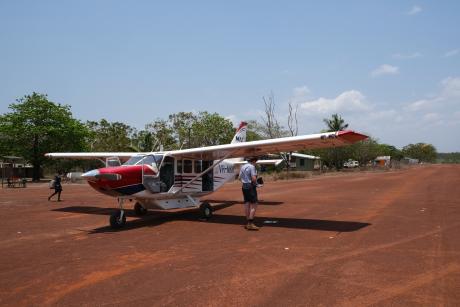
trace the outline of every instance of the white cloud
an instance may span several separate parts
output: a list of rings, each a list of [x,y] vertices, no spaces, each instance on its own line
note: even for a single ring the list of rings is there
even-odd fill
[[[418,100],[409,104],[406,109],[410,111],[420,111],[418,110],[433,108],[439,105],[444,106],[446,102],[449,102],[455,101],[460,98],[460,77],[448,77],[440,82],[441,88],[440,92],[435,96],[431,98]]]
[[[342,93],[336,97],[330,99],[321,97],[315,100],[310,101],[306,101],[300,104],[300,109],[308,113],[319,113],[323,114],[344,111],[368,110],[370,107],[367,102],[365,96],[360,92],[356,90],[350,90]]]
[[[406,13],[409,15],[415,15],[421,12],[422,10],[423,9],[419,6],[415,5]]]
[[[460,53],[460,49],[452,49],[454,50],[447,51],[444,55],[444,57],[450,57],[455,56]]]
[[[327,118],[334,113],[338,113],[349,125],[351,129],[377,137],[382,142],[401,147],[410,143],[425,142],[433,144],[440,151],[460,151],[460,142],[452,142],[452,137],[447,131],[458,131],[460,127],[460,77],[453,76],[439,81],[437,91],[426,97],[421,97],[417,100],[409,104],[392,101],[372,101],[370,97],[366,98],[363,92],[355,90],[345,91],[336,97],[322,97],[315,99],[305,99],[299,109],[299,120],[301,133],[310,133],[319,131],[325,126],[321,118]]]
[[[310,91],[308,87],[306,86],[300,86],[302,87],[298,87],[294,88],[294,95],[297,96],[305,96],[310,93]]]
[[[444,98],[460,98],[460,77],[449,77],[441,81],[442,88],[441,95]]]
[[[413,59],[417,58],[422,57],[422,54],[419,52],[413,52],[415,53],[406,54],[396,53],[398,54],[393,54],[392,57],[396,59]]]
[[[437,113],[428,113],[423,116],[423,120],[430,122],[436,121],[440,119],[440,115]]]
[[[376,77],[384,75],[392,75],[399,74],[399,67],[390,65],[388,64],[383,64],[371,72],[371,76],[374,77]]]
[[[310,92],[309,88],[306,86],[302,86],[294,88],[293,92],[293,96],[291,97],[291,101],[295,103],[300,103],[304,102],[307,98],[307,97]]]
[[[431,106],[436,102],[440,100],[436,98],[432,98],[434,99],[424,99],[418,100],[409,104],[409,105],[407,108],[407,110],[412,111],[417,111]]]

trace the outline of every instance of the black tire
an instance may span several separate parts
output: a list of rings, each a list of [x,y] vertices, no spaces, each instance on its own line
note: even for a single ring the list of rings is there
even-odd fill
[[[121,210],[117,210],[117,211],[111,214],[110,221],[110,226],[114,229],[118,229],[123,227],[126,223],[126,216],[124,213],[121,219],[120,217],[121,215]]]
[[[142,205],[137,202],[136,203],[134,206],[134,210],[136,215],[138,216],[142,216],[146,214],[148,210],[143,207]]]
[[[203,202],[200,206],[200,213],[202,218],[205,219],[209,219],[212,217],[213,213],[213,209],[208,202]]]

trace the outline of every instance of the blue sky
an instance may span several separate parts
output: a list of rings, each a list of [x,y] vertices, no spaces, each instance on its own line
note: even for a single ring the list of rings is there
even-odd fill
[[[381,141],[398,147],[417,142],[433,143],[441,152],[460,151],[460,138],[456,135],[460,128],[460,1],[180,1],[1,1],[0,5],[0,113],[8,112],[8,104],[33,91],[47,93],[52,101],[71,105],[74,116],[80,119],[122,121],[141,129],[147,123],[175,112],[205,110],[218,113],[235,121],[260,118],[263,107],[262,97],[274,92],[277,112],[282,123],[286,121],[288,101],[299,104],[299,132],[313,133],[325,128],[322,119],[339,112],[352,129],[370,134]]]

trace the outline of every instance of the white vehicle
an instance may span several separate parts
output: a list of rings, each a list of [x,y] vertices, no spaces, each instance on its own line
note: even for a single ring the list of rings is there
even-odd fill
[[[345,162],[343,166],[346,168],[352,168],[359,167],[359,162],[355,160],[347,160],[349,161]]]
[[[126,221],[123,204],[126,199],[136,200],[134,211],[139,215],[145,214],[148,209],[172,209],[192,207],[200,208],[202,215],[206,218],[212,217],[212,208],[209,203],[200,201],[199,197],[212,193],[221,187],[227,182],[234,180],[237,170],[236,166],[244,162],[242,157],[265,155],[269,153],[284,152],[305,149],[334,147],[349,145],[367,138],[367,136],[351,131],[340,131],[246,142],[247,123],[242,122],[230,144],[171,151],[142,153],[113,152],[59,153],[47,153],[46,157],[76,159],[98,159],[105,160],[106,167],[89,171],[81,175],[93,188],[99,192],[118,198],[119,209],[110,218],[110,225],[114,228],[123,227]]]

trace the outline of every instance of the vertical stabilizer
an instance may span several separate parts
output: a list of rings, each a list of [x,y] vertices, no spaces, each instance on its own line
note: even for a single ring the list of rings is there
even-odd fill
[[[239,126],[234,137],[231,142],[232,144],[235,143],[239,143],[244,142],[246,141],[247,123],[243,121],[242,121]]]

